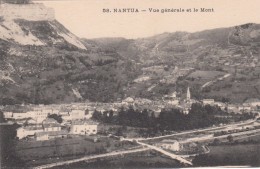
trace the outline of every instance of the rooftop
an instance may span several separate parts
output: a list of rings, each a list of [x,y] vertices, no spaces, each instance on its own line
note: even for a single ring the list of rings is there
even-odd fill
[[[68,131],[64,130],[60,130],[62,131],[52,131],[42,132],[38,132],[36,133],[36,137],[42,136],[45,135],[51,136],[64,135],[68,134]]]
[[[53,123],[49,124],[43,124],[43,127],[46,128],[59,127],[61,127],[61,125],[57,123]]]
[[[77,121],[73,121],[72,124],[73,125],[98,125],[98,122],[97,122],[90,120],[75,120]]]

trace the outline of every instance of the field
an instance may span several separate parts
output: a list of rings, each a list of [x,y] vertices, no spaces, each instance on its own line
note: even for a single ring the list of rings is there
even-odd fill
[[[87,163],[88,162],[81,162],[63,166],[58,167],[54,167],[51,169],[60,169],[58,168],[67,169],[75,169],[73,168],[82,169],[94,169],[92,168],[99,169],[122,169],[122,168],[126,169],[147,168],[174,168],[183,167],[180,163],[176,161],[166,157],[162,156],[159,154],[153,151],[146,151],[146,152],[131,154],[118,157],[114,157],[112,158],[99,160]]]
[[[178,90],[185,94],[186,89],[187,91],[187,86],[190,86],[192,98],[198,99],[211,98],[217,101],[223,101],[223,99],[227,100],[231,103],[242,103],[250,98],[259,98],[260,90],[259,70],[253,71],[247,71],[236,73],[234,73],[234,70],[228,70],[228,72],[212,71],[203,71],[197,70],[186,77],[178,80],[177,84],[179,89]],[[216,80],[219,78],[229,73],[230,76],[220,80]]]
[[[196,71],[192,73],[187,77],[198,79],[204,79],[211,80],[216,78],[225,74],[225,72],[215,71],[204,71],[196,70]]]
[[[93,142],[93,138],[86,136],[78,136],[78,137],[59,139],[44,141],[21,141],[17,142],[16,148],[16,152],[17,156],[21,158],[26,164],[30,166],[32,165],[36,165],[58,161],[66,159],[71,159],[81,157],[87,155],[104,153],[120,149],[125,149],[129,147],[133,147],[134,145],[133,143],[125,142],[120,142],[114,139],[106,137],[100,138],[98,142]]]
[[[201,155],[197,157],[193,160],[193,163],[197,166],[256,166],[260,167],[260,145],[259,143],[257,144],[246,144],[230,145],[210,146],[210,153],[206,155]]]

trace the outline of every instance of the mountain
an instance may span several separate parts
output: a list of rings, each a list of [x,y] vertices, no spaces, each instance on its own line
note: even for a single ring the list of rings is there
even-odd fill
[[[192,97],[197,98],[215,98],[216,100],[227,99],[233,102],[242,102],[249,97],[259,98],[260,84],[259,80],[260,72],[259,64],[260,42],[260,26],[256,24],[248,24],[227,28],[222,28],[192,33],[185,32],[165,33],[146,38],[133,39],[117,38],[83,39],[78,38],[55,19],[54,11],[41,4],[30,3],[22,0],[23,4],[1,4],[0,11],[0,105],[29,103],[36,104],[66,103],[83,101],[106,102],[112,102],[123,99],[128,96],[152,99],[161,99],[175,90],[179,96],[183,97],[188,86],[190,86]],[[226,73],[230,75],[221,79]]]
[[[180,63],[180,59],[185,59],[189,60],[200,56],[202,51],[208,50],[213,47],[213,48],[217,47],[223,50],[234,48],[236,45],[238,48],[247,47],[252,47],[253,50],[255,46],[258,47],[260,35],[259,31],[260,29],[260,25],[258,24],[248,23],[250,24],[246,24],[234,27],[226,28],[221,28],[192,33],[185,32],[165,33],[146,38],[143,38],[132,40],[121,38],[107,38],[93,39],[93,41],[104,48],[113,49],[124,56],[134,58],[139,61],[143,64],[148,65],[151,61],[151,64],[159,62],[168,63],[169,59]]]
[[[259,63],[260,47],[260,24],[249,23],[233,27],[208,30],[193,33],[183,32],[165,33],[146,38],[133,39],[113,38],[109,38],[93,39],[97,46],[113,50],[120,54],[122,57],[127,58],[138,64],[143,73],[133,81],[135,82],[129,86],[127,94],[136,96],[156,99],[177,90],[183,97],[188,86],[192,86],[193,96],[197,98],[214,98],[217,100],[229,100],[233,102],[242,102],[251,97],[259,97],[260,85],[259,75],[260,73]],[[232,75],[204,88],[203,85],[208,82],[215,81],[217,77],[227,74]],[[215,73],[219,76],[214,76]],[[194,79],[193,75],[196,75]]]
[[[123,97],[122,92],[122,86],[124,86],[127,80],[131,79],[132,73],[134,72],[130,62],[123,58],[115,52],[101,49],[103,48],[93,46],[91,42],[83,44],[79,38],[74,35],[55,19],[52,9],[47,8],[41,4],[32,4],[1,4],[0,25],[0,104],[16,104],[27,103],[38,104],[65,103],[88,100],[95,101],[112,101],[118,97]]]
[[[0,17],[0,39],[4,40],[8,42],[17,44],[21,45],[42,46],[57,46],[61,48],[71,48],[76,47],[80,49],[86,50],[86,47],[80,42],[79,38],[74,35],[62,25],[57,21],[55,19],[53,10],[44,6],[43,4],[22,4],[18,5],[14,4],[6,4],[1,4]]]

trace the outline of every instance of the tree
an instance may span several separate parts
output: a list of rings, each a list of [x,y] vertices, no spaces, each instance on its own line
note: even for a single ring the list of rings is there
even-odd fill
[[[62,123],[63,120],[61,116],[62,115],[52,114],[47,116],[49,117],[47,118],[52,118],[56,120],[58,123]]]
[[[92,119],[99,121],[103,120],[102,119],[102,113],[96,110],[95,110],[92,116]]]
[[[213,145],[217,145],[221,143],[219,139],[217,138],[215,138],[213,142]]]
[[[3,112],[0,111],[0,123],[5,122],[5,121],[4,117]]]
[[[230,142],[233,142],[234,140],[233,141],[233,137],[234,136],[230,135],[226,137],[228,138],[226,139]]]

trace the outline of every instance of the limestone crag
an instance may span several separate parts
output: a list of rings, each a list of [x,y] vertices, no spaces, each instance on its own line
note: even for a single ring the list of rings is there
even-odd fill
[[[30,21],[40,21],[45,20],[50,21],[55,20],[55,13],[53,9],[51,8],[49,8],[40,3],[26,4],[9,4],[5,3],[0,5],[0,17],[1,17],[6,20],[22,19]]]

